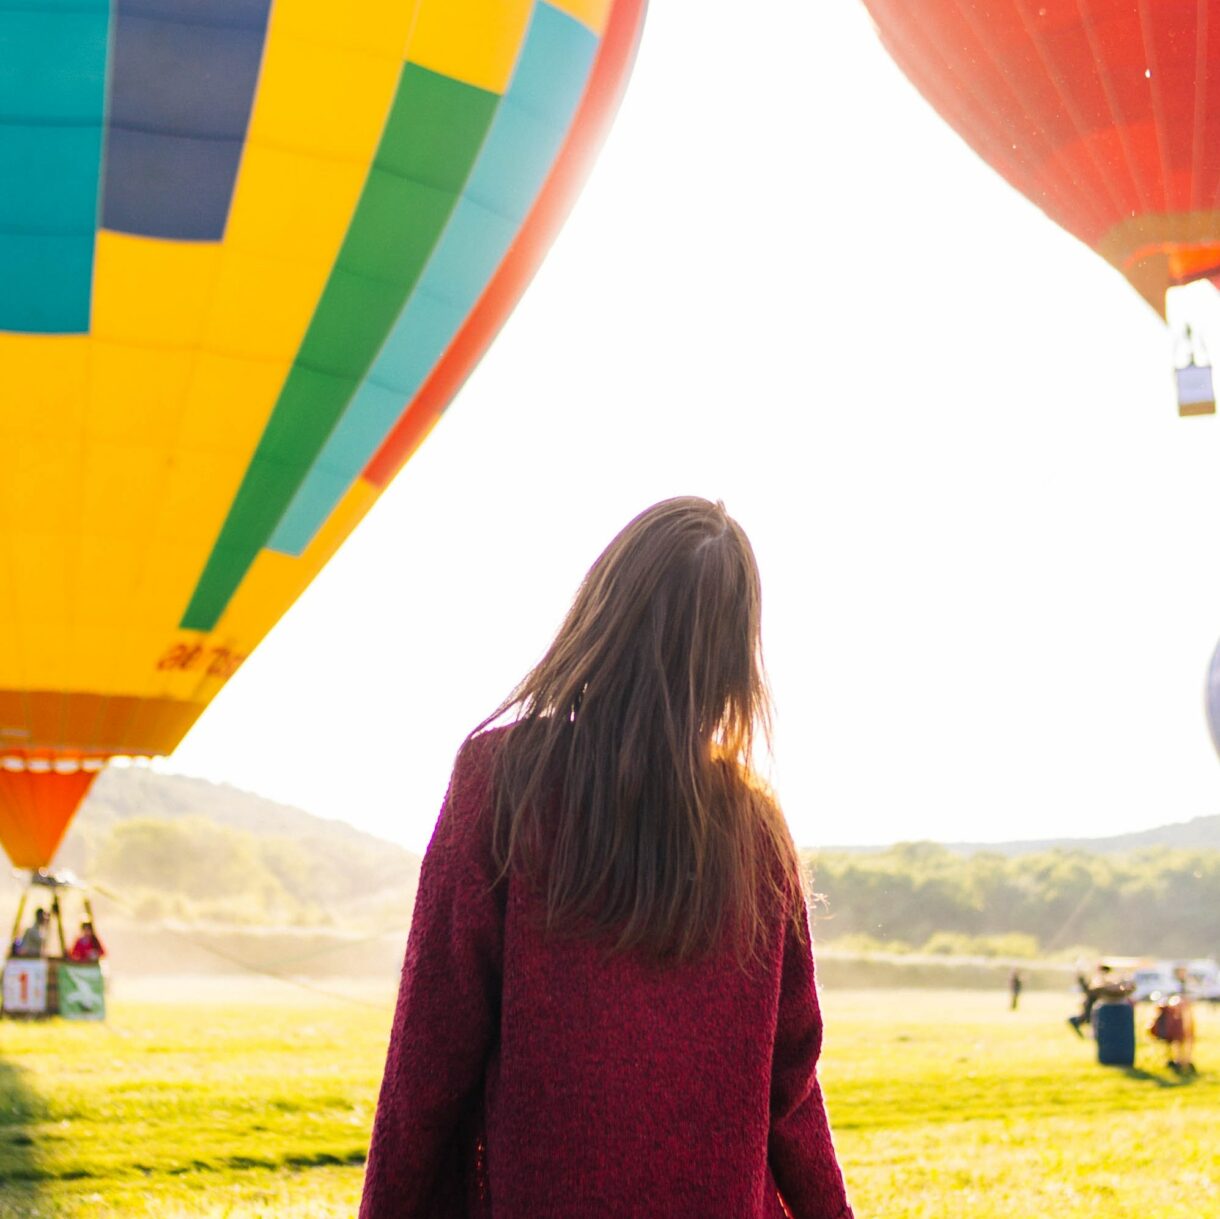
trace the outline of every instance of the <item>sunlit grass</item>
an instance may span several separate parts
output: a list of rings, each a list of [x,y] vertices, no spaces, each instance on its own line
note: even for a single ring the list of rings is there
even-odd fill
[[[212,985],[193,1002],[145,999],[114,1002],[106,1026],[8,1023],[0,1027],[0,1176],[0,1216],[219,1216],[292,1215],[322,1219],[354,1213],[389,1019],[389,1001],[366,1007],[242,986],[245,1002],[232,1002]]]
[[[1196,1219],[1219,1212],[1220,1053],[1220,1012],[1200,1010],[1199,1077],[1185,1081],[1166,1068],[1164,1048],[1140,1035],[1134,1071],[1096,1065],[1093,1042],[1076,1040],[1064,1020],[1076,1005],[1073,995],[1026,994],[1017,1013],[1008,1012],[1004,994],[893,991],[826,996],[828,1031],[823,1076],[848,1182],[859,1215],[896,1219],[1026,1219],[1032,1215],[1154,1219]],[[1152,1015],[1145,1007],[1139,1017],[1146,1024]]]
[[[119,997],[105,1026],[0,1024],[0,1217],[253,1219],[254,1215],[333,1219],[354,1215],[389,1019],[389,993],[360,994],[372,1007],[261,987],[220,990],[215,983],[192,994],[171,983],[163,993]],[[1064,1023],[1072,997],[1028,993],[1012,1015],[1002,994],[891,991],[824,995],[828,1024],[823,1076],[849,1186],[861,1219],[1026,1219],[1031,1215],[1193,1219],[1220,1212],[1220,1176],[1216,1169],[1216,1129],[1220,1129],[1220,1012],[1200,1012],[1199,1079],[1184,1083],[1164,1068],[1163,1055],[1143,1040],[1136,1072],[1097,1067],[1090,1042],[1076,1041]]]

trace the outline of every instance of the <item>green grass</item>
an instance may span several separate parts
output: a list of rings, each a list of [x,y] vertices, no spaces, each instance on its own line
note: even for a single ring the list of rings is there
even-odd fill
[[[0,1034],[0,1217],[249,1219],[258,1216],[334,1219],[354,1215],[389,1018],[389,995],[362,994],[373,1006],[340,1003],[282,988],[171,983],[160,993],[119,994],[106,1026],[3,1023]],[[849,1187],[860,1219],[1027,1219],[1032,1215],[1194,1219],[1220,1212],[1215,1130],[1220,1128],[1220,1011],[1200,1010],[1199,1078],[1185,1083],[1163,1068],[1163,1054],[1143,1040],[1134,1072],[1096,1066],[1090,1042],[1077,1042],[1064,1023],[1072,997],[1027,993],[1017,1014],[1006,1012],[1003,994],[881,991],[825,994],[828,1025],[823,1077]]]
[[[354,1214],[388,1026],[389,1003],[366,1007],[301,996],[294,990],[239,986],[240,1003],[214,983],[183,1000],[179,982],[159,997],[115,1001],[105,1026],[62,1023],[0,1025],[0,1180],[0,1216],[165,1216],[211,1216],[298,1215],[318,1219]]]
[[[853,1202],[859,1215],[898,1219],[1026,1219],[1030,1216],[1184,1219],[1220,1214],[1220,1181],[1216,1132],[1220,1125],[1220,1011],[1199,1007],[1198,1077],[1183,1080],[1166,1068],[1163,1048],[1140,1034],[1134,1070],[1097,1066],[1092,1041],[1078,1041],[1064,1022],[1074,1003],[1072,996],[1026,994],[1017,1013],[1006,1012],[1004,995],[973,992],[887,991],[825,996],[828,1026],[823,1079]],[[1151,1010],[1140,1008],[1140,1023],[1149,1023]]]

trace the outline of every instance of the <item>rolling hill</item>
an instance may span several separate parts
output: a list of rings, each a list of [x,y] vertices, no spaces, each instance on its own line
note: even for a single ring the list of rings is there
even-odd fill
[[[103,772],[75,819],[55,862],[127,903],[136,917],[216,920],[252,924],[363,926],[385,915],[399,920],[409,915],[420,865],[420,856],[338,821],[326,819],[233,787],[196,778],[158,773],[143,767],[121,767]],[[11,892],[18,881],[5,877],[2,882]]]

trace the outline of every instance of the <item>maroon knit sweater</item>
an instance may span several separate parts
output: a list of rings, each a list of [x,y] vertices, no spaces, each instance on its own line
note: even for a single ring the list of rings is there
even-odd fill
[[[744,973],[729,947],[693,963],[659,965],[582,940],[544,935],[538,924],[538,900],[515,874],[496,886],[490,853],[491,777],[495,732],[470,741],[459,756],[436,830],[424,861],[373,1133],[360,1215],[362,1219],[778,1219],[851,1219],[815,1069],[823,1033],[809,943],[777,920],[762,966]]]

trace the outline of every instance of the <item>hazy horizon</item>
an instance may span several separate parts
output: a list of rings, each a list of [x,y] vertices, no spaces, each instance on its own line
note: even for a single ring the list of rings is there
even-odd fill
[[[1078,835],[1074,834],[1018,836],[980,839],[919,837],[915,838],[896,838],[883,841],[850,841],[843,839],[833,841],[807,842],[794,835],[798,848],[826,850],[884,847],[906,842],[931,842],[941,845],[1003,845],[1015,843],[1036,843],[1046,841],[1079,841],[1106,840],[1190,823],[1218,815],[1212,812],[1185,818],[1150,820],[1147,824],[1113,834]],[[287,802],[229,781],[175,771],[159,766],[148,770],[158,777],[205,782],[279,805],[319,819],[352,828],[378,839],[420,854],[422,850],[404,839],[362,828],[346,818],[329,816],[300,803]],[[138,768],[144,767],[142,763],[131,763]]]

